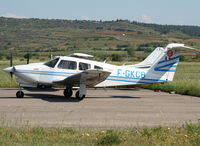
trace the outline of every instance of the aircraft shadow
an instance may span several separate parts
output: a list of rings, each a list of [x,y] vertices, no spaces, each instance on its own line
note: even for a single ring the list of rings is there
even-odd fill
[[[138,99],[142,97],[140,97],[128,96],[110,96],[113,98],[127,98]]]
[[[47,91],[50,92],[55,92],[63,89],[48,88],[43,88],[45,89],[39,88],[24,88],[23,90],[27,91],[36,92],[44,92],[42,91],[47,92]],[[6,89],[2,89],[5,90],[16,90],[19,88],[4,88]]]
[[[127,96],[112,96],[104,97],[100,96],[102,97],[98,96],[94,96],[96,97],[87,97],[85,98],[91,99],[95,99],[95,98],[99,99],[103,99],[114,98],[121,98],[124,99],[122,98],[127,99],[138,99],[142,97]]]
[[[44,100],[50,102],[80,102],[81,100],[74,98],[67,98],[63,96],[58,95],[46,94],[26,94],[24,95],[29,96],[24,98],[35,98]]]
[[[25,97],[23,97],[27,99],[28,98],[32,99],[31,98],[41,99],[49,102],[78,102],[83,101],[78,99],[77,99],[73,97],[71,98],[67,98],[61,95],[44,94],[31,93],[25,93]],[[142,97],[130,96],[109,96],[105,97],[99,96],[90,96],[92,97],[88,96],[90,97],[86,97],[86,99],[105,99],[114,98],[129,99],[139,99]],[[12,97],[0,97],[0,99],[18,99],[14,96]]]
[[[34,92],[54,92],[59,91],[59,89],[49,88],[41,89],[43,88],[23,88],[27,91]]]
[[[127,91],[125,90],[135,91],[139,91],[141,89],[139,88],[116,88],[112,90],[124,90]]]

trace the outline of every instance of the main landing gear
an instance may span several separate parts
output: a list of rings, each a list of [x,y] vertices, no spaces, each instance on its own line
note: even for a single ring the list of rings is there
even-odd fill
[[[72,93],[72,88],[66,88],[63,93],[65,97],[70,98],[72,96],[73,92]]]
[[[80,95],[80,92],[78,90],[76,93],[76,99],[77,99],[81,100],[85,98],[85,95]]]
[[[77,91],[75,95],[76,99],[83,100],[85,98],[86,94],[86,89],[85,85],[80,85],[80,89]],[[73,93],[72,88],[68,88],[68,86],[64,91],[63,93],[65,97],[70,98],[71,98],[71,97]]]
[[[21,87],[19,87],[19,91],[17,91],[16,96],[18,98],[23,98],[24,97],[24,93],[21,89]]]
[[[76,93],[76,98],[81,100],[85,98],[86,94],[86,85],[84,84],[80,84],[79,92],[78,90]]]

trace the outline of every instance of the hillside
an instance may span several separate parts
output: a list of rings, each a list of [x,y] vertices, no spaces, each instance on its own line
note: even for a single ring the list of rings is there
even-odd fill
[[[104,52],[103,56],[105,57],[105,50],[107,50],[109,54],[117,53],[123,56],[127,56],[127,52],[131,57],[130,49],[134,49],[135,53],[131,56],[144,56],[149,52],[155,47],[159,45],[164,45],[171,42],[175,42],[184,43],[194,47],[200,48],[200,26],[181,26],[167,25],[147,24],[143,23],[131,22],[127,20],[105,21],[94,21],[64,20],[32,19],[20,19],[8,18],[0,17],[0,48],[1,54],[7,53],[9,49],[15,51],[15,50],[26,51],[30,51],[35,53],[35,56],[49,54],[44,52],[49,52],[55,54],[67,54],[73,52],[86,52],[92,54],[99,55],[98,51],[99,52]]]

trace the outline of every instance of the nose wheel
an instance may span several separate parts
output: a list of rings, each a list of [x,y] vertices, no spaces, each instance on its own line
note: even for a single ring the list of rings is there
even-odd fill
[[[18,98],[23,98],[24,97],[24,93],[21,89],[21,86],[19,84],[19,91],[17,91],[16,96]]]
[[[19,90],[16,94],[16,97],[19,98],[23,98],[24,96],[24,92]]]

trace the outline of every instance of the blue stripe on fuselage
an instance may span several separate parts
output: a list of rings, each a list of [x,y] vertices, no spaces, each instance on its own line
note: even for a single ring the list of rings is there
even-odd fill
[[[144,80],[148,81],[161,82],[170,82],[172,81],[161,80],[155,79],[139,78],[132,78],[117,76],[110,76],[105,80],[119,81],[128,82],[132,82],[137,83],[135,82],[143,83],[147,83],[149,84],[154,82],[149,82],[133,81],[134,80],[141,80],[146,81]],[[54,76],[59,76],[68,77],[68,76],[76,74],[76,73],[60,72],[47,71],[43,71],[27,70],[19,70],[19,69],[16,71],[20,73],[33,74],[47,75]],[[113,79],[114,78],[116,79]]]

